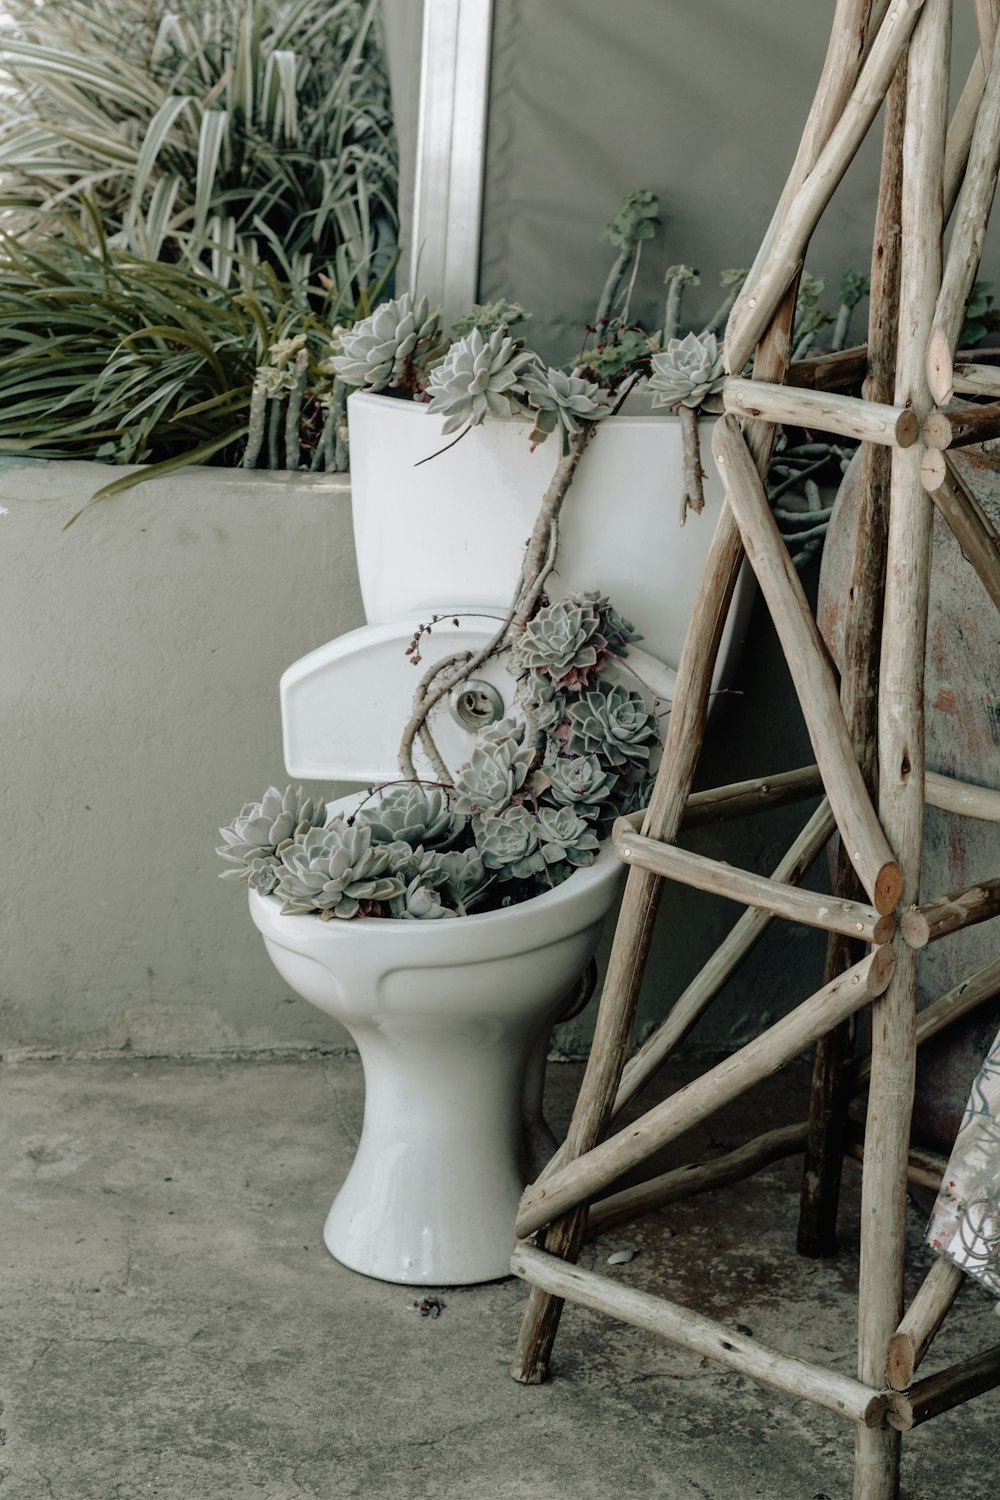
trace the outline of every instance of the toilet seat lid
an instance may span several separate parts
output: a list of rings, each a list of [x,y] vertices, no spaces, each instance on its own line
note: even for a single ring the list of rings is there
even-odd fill
[[[367,784],[399,779],[398,751],[418,684],[432,666],[454,652],[477,652],[491,640],[502,624],[503,611],[458,606],[453,610],[409,614],[391,621],[363,626],[314,650],[287,668],[279,682],[285,765],[290,776],[303,779],[342,780]],[[468,760],[476,728],[466,728],[453,716],[447,699],[433,711],[432,730],[446,764],[454,768]],[[493,687],[503,705],[498,717],[516,714],[514,684],[503,654],[486,662],[476,676]],[[432,780],[438,778],[419,745],[413,750],[417,774]],[[415,650],[407,650],[419,635]]]

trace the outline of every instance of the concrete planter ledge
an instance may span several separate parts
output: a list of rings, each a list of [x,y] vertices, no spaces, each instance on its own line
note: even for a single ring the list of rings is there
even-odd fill
[[[353,556],[349,477],[189,468],[96,504],[66,532],[63,527],[96,490],[125,471],[98,464],[0,458],[0,586],[5,608],[5,641],[0,663],[0,789],[7,869],[0,901],[6,937],[0,962],[0,1050],[7,1053],[120,1051],[177,1055],[344,1046],[347,1034],[285,989],[263,952],[232,883],[218,881],[217,828],[272,782],[285,786],[277,692],[280,671],[299,655],[364,622]]]

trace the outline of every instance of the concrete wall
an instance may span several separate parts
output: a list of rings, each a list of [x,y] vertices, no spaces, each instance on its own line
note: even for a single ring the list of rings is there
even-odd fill
[[[335,1024],[289,993],[267,959],[236,884],[218,880],[217,828],[270,783],[285,785],[276,684],[284,667],[311,648],[363,622],[353,557],[349,488],[345,479],[204,470],[187,471],[97,504],[66,531],[65,523],[114,471],[93,464],[0,461],[0,596],[4,603],[3,651],[0,660],[0,787],[6,875],[0,891],[0,1051],[193,1054],[343,1046],[347,1039]],[[757,609],[739,680],[715,716],[702,776],[708,782],[781,769],[809,758],[767,615]],[[639,1024],[658,1016],[739,913],[695,892],[676,891],[665,902]],[[700,1036],[708,1046],[729,1041],[765,1009],[786,1005],[819,966],[816,939],[784,924],[773,937],[778,968],[791,981],[787,994],[761,988],[759,965],[746,969]],[[762,868],[775,864],[804,813],[792,810],[746,824],[732,837],[705,832],[696,846]],[[558,1038],[563,1051],[577,1054],[587,1046],[593,1007]]]
[[[363,622],[353,559],[349,487],[342,480],[192,469],[97,504],[65,532],[64,524],[100,485],[121,472],[86,463],[0,463],[0,587],[4,616],[0,680],[0,794],[6,873],[0,893],[4,939],[0,955],[0,1049],[62,1052],[128,1048],[155,1054],[298,1047],[330,1042],[331,1028],[307,1003],[289,998],[248,919],[240,886],[218,880],[217,829],[271,782],[284,784],[276,683],[284,666],[311,648]]]

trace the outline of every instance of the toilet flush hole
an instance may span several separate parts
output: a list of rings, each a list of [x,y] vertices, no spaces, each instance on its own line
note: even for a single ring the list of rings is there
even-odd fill
[[[450,694],[450,706],[453,717],[463,728],[475,731],[500,720],[504,713],[504,703],[500,694],[492,684],[480,679],[471,679],[456,686]]]

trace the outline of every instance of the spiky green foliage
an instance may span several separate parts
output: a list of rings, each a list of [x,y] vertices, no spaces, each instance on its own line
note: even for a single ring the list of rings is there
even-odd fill
[[[332,282],[315,307],[303,286],[282,281],[268,265],[247,266],[242,288],[229,287],[179,264],[151,261],[108,245],[95,219],[96,244],[62,219],[51,234],[18,241],[0,230],[0,450],[51,458],[72,457],[158,466],[155,472],[193,462],[239,463],[246,451],[260,369],[290,340],[299,337],[306,349],[303,388],[299,396],[295,453],[316,457],[333,380],[326,370],[332,321],[355,311],[348,269],[346,291]],[[266,396],[283,425],[273,425],[267,457],[271,467],[298,462],[283,439],[290,394],[277,381]],[[106,488],[109,492],[133,481],[130,477]]]
[[[270,255],[277,243],[300,275],[347,247],[362,290],[372,275],[372,261],[395,221],[396,157],[375,0],[46,0],[5,0],[9,20],[0,33],[0,136],[0,170],[4,204],[30,225],[36,212],[91,196],[119,245],[144,257],[209,261],[205,240],[215,242],[216,272],[234,249],[243,259]]]

